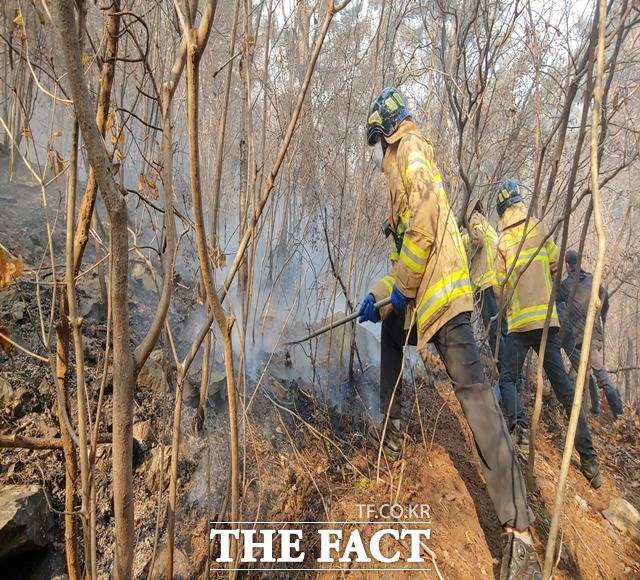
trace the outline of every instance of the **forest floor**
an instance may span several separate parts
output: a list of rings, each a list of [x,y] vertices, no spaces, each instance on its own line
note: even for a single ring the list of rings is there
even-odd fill
[[[317,522],[305,525],[314,530],[323,522],[359,521],[358,504],[429,504],[432,560],[423,576],[459,579],[493,577],[499,569],[501,531],[483,481],[472,438],[440,360],[428,354],[428,369],[407,384],[409,432],[403,459],[393,465],[377,464],[377,454],[368,448],[363,435],[376,380],[376,367],[366,368],[352,384],[321,372],[313,384],[295,370],[310,363],[300,347],[289,355],[284,350],[256,355],[245,385],[241,417],[242,489],[241,519],[249,521]],[[576,454],[569,473],[556,578],[640,578],[640,549],[629,536],[619,533],[601,514],[613,498],[623,497],[640,509],[640,419],[630,411],[615,423],[607,413],[589,420],[606,479],[601,489],[593,491],[579,471]],[[228,420],[220,370],[213,373],[204,433],[194,429],[200,369],[196,364],[188,378],[180,447],[175,578],[207,577],[209,521],[222,522],[228,517]],[[160,577],[163,570],[168,472],[175,383],[172,371],[167,382],[161,370],[166,354],[157,349],[142,370],[134,399],[134,478],[136,541],[135,578]],[[41,484],[55,514],[55,542],[39,556],[10,562],[14,578],[52,578],[64,574],[63,538],[64,460],[61,450],[4,449],[0,454],[0,491],[5,484]],[[10,388],[8,402],[0,407],[0,433],[49,438],[59,437],[55,390],[48,366],[15,352],[9,360],[0,352],[0,376]],[[567,422],[558,404],[550,394],[545,400],[537,451],[535,486],[527,491],[536,517],[534,531],[538,554],[544,554]],[[17,187],[0,185],[0,199],[9,210],[0,212],[0,241],[14,253],[23,252],[29,265],[37,264],[44,246],[41,217],[36,220],[39,189],[26,181]],[[48,313],[52,297],[51,286],[41,286],[38,297],[33,277],[27,274],[0,297],[0,323],[10,328],[15,341],[43,354],[37,335],[40,331],[39,308]],[[79,282],[90,406],[94,409],[104,366],[106,324],[95,271]],[[110,578],[113,561],[113,516],[110,492],[111,446],[100,445],[97,456],[98,540],[99,577]],[[140,340],[153,313],[154,295],[139,272],[131,284],[132,340]],[[177,290],[171,314],[176,336],[191,336],[194,317],[198,315],[193,289],[182,283]],[[336,577],[377,578],[379,573],[348,569],[322,572],[245,572],[244,578]],[[111,384],[107,380],[101,432],[110,432]],[[309,533],[301,548],[316,555],[318,546]],[[416,572],[386,572],[384,578],[416,577]],[[336,365],[316,355],[313,362],[322,370]],[[27,206],[32,223],[18,209]],[[226,573],[213,569],[210,577],[223,577]],[[62,232],[55,230],[54,241],[59,245]],[[371,533],[368,525],[363,526],[363,536]]]

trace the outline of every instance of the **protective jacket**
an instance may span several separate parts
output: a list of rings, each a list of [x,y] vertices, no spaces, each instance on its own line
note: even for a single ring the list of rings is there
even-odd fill
[[[527,214],[524,204],[520,202],[507,208],[500,219],[500,231],[495,262],[496,284],[494,291],[500,305],[507,305],[508,332],[523,332],[543,328],[552,289],[552,277],[558,269],[558,250],[555,244],[550,238],[545,240],[546,234],[542,223],[531,217],[527,225]],[[554,303],[550,326],[559,327],[557,311]]]
[[[592,274],[581,270],[577,273],[574,269],[563,280],[559,289],[556,302],[564,325],[567,324],[567,331],[571,333],[576,343],[581,345],[593,280]],[[606,318],[609,307],[609,300],[608,293],[605,287],[601,285],[599,291],[601,306],[600,314],[596,317],[593,330],[592,341],[601,343],[603,339],[603,322]],[[576,290],[568,312],[567,307],[572,289],[577,283]]]
[[[485,216],[475,210],[467,219],[468,227],[468,233],[463,236],[468,259],[472,283],[475,291],[481,291],[496,284],[494,265],[498,235]]]
[[[407,297],[414,301],[406,316],[407,321],[415,320],[418,332],[418,348],[422,348],[445,323],[462,312],[471,312],[473,308],[471,282],[463,242],[446,193],[442,184],[442,177],[435,164],[433,147],[411,120],[407,119],[399,127],[397,131],[387,138],[388,145],[383,164],[383,171],[387,179],[392,225],[398,235],[402,236],[402,245],[398,254],[391,256],[392,267],[390,272],[375,284],[371,290],[377,301],[390,295],[394,284]],[[381,311],[381,318],[388,316],[390,306]]]

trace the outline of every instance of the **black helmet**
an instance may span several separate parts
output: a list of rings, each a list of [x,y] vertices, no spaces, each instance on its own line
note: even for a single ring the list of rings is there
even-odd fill
[[[506,179],[499,188],[497,199],[497,212],[499,216],[502,216],[505,210],[513,204],[524,201],[521,196],[518,182],[514,179]]]
[[[391,136],[397,129],[401,122],[411,115],[403,99],[396,87],[385,87],[372,104],[367,121],[367,140],[370,146],[374,145],[379,135],[387,137]]]

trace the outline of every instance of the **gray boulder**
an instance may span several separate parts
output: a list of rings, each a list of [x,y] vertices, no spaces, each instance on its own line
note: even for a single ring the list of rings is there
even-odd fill
[[[607,509],[603,510],[602,515],[617,528],[622,532],[627,532],[634,538],[636,542],[640,543],[640,514],[636,508],[626,500],[622,498],[616,498],[611,500]]]
[[[53,532],[54,520],[41,487],[37,485],[10,485],[0,489],[0,559],[43,548],[53,541]]]

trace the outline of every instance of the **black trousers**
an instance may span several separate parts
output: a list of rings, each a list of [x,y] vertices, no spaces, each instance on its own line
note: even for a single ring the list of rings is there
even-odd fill
[[[569,359],[573,368],[577,373],[580,353],[580,348],[577,348],[574,342],[573,335],[569,332],[564,332],[564,337],[561,343],[562,348]],[[591,412],[595,414],[600,414],[600,402],[599,398],[598,385],[592,372],[588,372],[588,387],[591,404]]]
[[[448,321],[431,339],[443,361],[457,397],[472,432],[481,463],[488,491],[500,522],[520,530],[526,529],[535,519],[527,504],[525,485],[505,422],[491,386],[486,384],[478,349],[470,322],[470,313],[463,313]],[[391,418],[401,418],[402,382],[401,373],[404,343],[416,345],[417,334],[415,325],[408,334],[404,327],[404,315],[393,312],[382,322],[381,347],[380,411],[384,414],[389,412]]]
[[[599,389],[603,390],[609,406],[614,417],[617,417],[624,412],[621,396],[617,388],[613,383],[605,367],[602,353],[603,347],[602,343],[594,341],[591,346],[589,364],[590,362],[589,384],[591,400],[591,409],[596,414],[600,412]],[[577,372],[579,366],[580,354],[583,345],[580,343],[568,350],[565,348],[573,369]]]
[[[493,354],[495,354],[498,337],[498,323],[497,319],[491,320],[497,315],[499,310],[492,286],[476,293],[475,299],[479,303],[480,311],[484,326],[488,331],[489,345]],[[503,317],[500,332],[500,345],[497,364],[500,371],[501,360],[503,355],[507,333],[506,330],[506,323]]]
[[[523,364],[530,347],[538,352],[540,345],[542,333],[541,329],[524,332],[512,332],[508,334],[500,377],[500,389],[509,427],[512,431],[517,424],[524,427],[528,426],[521,398],[516,386],[521,376]],[[564,407],[568,416],[570,414],[575,391],[575,387],[566,371],[560,350],[559,333],[558,328],[550,328],[543,365],[546,374],[557,398]],[[597,456],[594,449],[590,432],[583,409],[581,408],[575,440],[575,447],[583,461],[588,462],[593,461]]]

